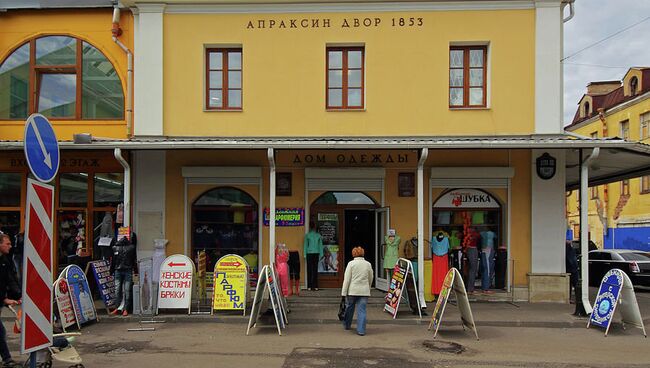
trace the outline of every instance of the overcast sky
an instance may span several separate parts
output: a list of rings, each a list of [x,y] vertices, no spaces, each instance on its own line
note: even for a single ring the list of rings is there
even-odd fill
[[[564,121],[565,125],[571,122],[575,113],[578,101],[586,91],[587,84],[592,81],[621,80],[630,66],[650,66],[650,18],[641,23],[597,45],[568,58],[564,63]],[[650,0],[575,0],[575,17],[565,24],[564,35],[564,56],[567,57],[582,49],[650,16]]]

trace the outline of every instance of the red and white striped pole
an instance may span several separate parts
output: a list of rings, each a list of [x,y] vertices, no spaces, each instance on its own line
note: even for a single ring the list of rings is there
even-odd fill
[[[24,246],[22,304],[23,311],[21,323],[22,328],[21,341],[21,354],[30,353],[52,345],[52,272],[53,216],[54,187],[28,178],[27,189],[26,224]]]

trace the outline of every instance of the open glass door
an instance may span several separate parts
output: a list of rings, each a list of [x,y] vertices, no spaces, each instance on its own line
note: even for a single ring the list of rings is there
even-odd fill
[[[384,270],[384,251],[385,249],[384,238],[390,226],[390,212],[388,207],[383,207],[375,210],[375,232],[376,236],[375,255],[375,287],[380,290],[384,291],[388,291],[389,280],[388,280]]]

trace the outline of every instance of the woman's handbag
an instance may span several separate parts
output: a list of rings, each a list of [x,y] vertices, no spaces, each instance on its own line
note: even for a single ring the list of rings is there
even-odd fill
[[[338,319],[342,322],[345,318],[346,303],[344,295],[341,299],[340,306],[339,304]]]

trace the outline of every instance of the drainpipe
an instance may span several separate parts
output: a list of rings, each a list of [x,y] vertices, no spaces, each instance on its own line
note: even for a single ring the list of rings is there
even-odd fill
[[[606,232],[609,226],[608,209],[609,200],[608,197],[608,190],[609,184],[603,184],[604,191],[603,196],[603,203],[605,223],[604,222],[605,232]],[[597,108],[598,116],[602,124],[603,138],[608,137],[608,129],[607,122],[605,116],[604,108]]]
[[[123,166],[124,170],[124,195],[123,199],[124,205],[124,221],[123,226],[128,227],[130,226],[130,209],[131,205],[130,202],[131,180],[131,174],[130,167],[126,160],[122,157],[120,148],[114,148],[114,156],[119,163]]]
[[[418,240],[418,290],[421,307],[426,309],[426,304],[424,296],[424,249],[425,245],[424,234],[424,181],[423,168],[428,156],[428,148],[422,148],[421,154],[417,166],[417,194],[418,228],[417,232]]]
[[[585,159],[581,164],[580,187],[580,232],[581,254],[581,276],[582,280],[581,285],[581,297],[585,312],[588,316],[592,311],[592,307],[589,300],[589,292],[588,251],[588,233],[589,229],[588,216],[588,205],[589,201],[588,194],[588,174],[589,168],[592,163],[599,155],[599,147],[595,147],[590,156]]]
[[[570,20],[574,17],[575,13],[574,8],[574,4],[575,0],[566,0],[562,2],[569,5],[570,14],[565,18],[563,20],[564,23],[568,22]]]
[[[269,184],[269,235],[269,263],[273,263],[275,259],[275,227],[276,223],[275,219],[276,205],[276,198],[275,194],[276,190],[276,166],[274,156],[274,148],[268,148],[267,153],[269,164],[270,171]]]
[[[117,37],[121,35],[122,31],[119,25],[120,14],[120,10],[117,4],[114,5],[112,32],[112,39],[127,55],[128,64],[127,67],[127,79],[126,102],[126,113],[127,137],[132,137],[132,119],[133,115],[132,100],[133,66],[133,54]]]

